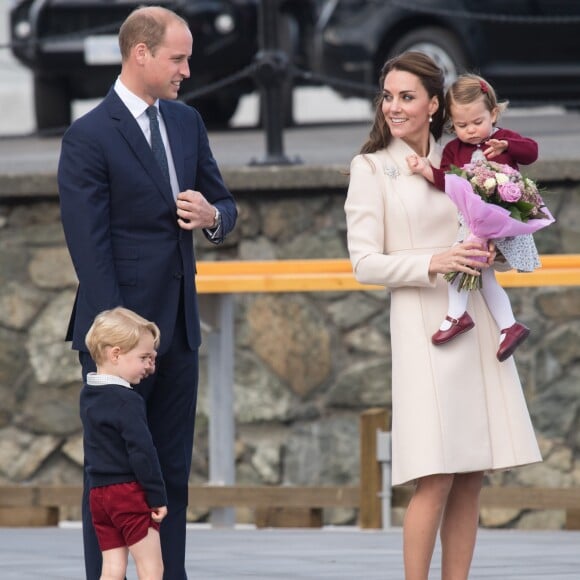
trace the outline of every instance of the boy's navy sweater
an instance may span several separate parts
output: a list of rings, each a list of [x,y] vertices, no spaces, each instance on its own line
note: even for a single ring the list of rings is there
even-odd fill
[[[136,481],[143,487],[149,506],[153,508],[167,505],[166,491],[157,454],[147,423],[145,402],[141,396],[132,389],[116,384],[94,386],[85,384],[80,393],[80,412],[84,433],[84,455],[91,488]]]

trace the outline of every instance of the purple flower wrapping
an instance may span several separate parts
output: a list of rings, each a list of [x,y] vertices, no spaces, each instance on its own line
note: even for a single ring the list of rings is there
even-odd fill
[[[536,184],[531,180],[522,176],[518,171],[508,166],[485,161],[468,164],[462,169],[445,175],[445,191],[464,217],[466,225],[471,233],[470,240],[477,239],[485,247],[490,239],[516,236],[533,233],[553,223],[555,220],[539,194]],[[458,290],[464,289],[471,290],[481,288],[481,277],[457,272],[453,272],[445,275],[445,279],[451,282],[461,275]]]

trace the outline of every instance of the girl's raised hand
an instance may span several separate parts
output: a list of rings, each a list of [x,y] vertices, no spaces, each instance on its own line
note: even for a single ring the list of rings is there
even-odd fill
[[[485,144],[486,148],[483,152],[486,158],[492,159],[498,156],[508,149],[508,144],[507,140],[489,139]]]

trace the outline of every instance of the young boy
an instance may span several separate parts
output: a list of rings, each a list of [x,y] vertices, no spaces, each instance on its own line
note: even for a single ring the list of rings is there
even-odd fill
[[[130,310],[119,307],[99,313],[86,336],[86,344],[97,368],[96,373],[89,373],[80,395],[80,412],[84,433],[84,452],[90,490],[90,508],[93,523],[103,558],[101,580],[125,579],[129,551],[135,561],[139,580],[163,580],[163,565],[159,534],[159,524],[167,513],[167,496],[158,458],[148,427],[144,400],[132,387],[155,370],[156,349],[159,343],[160,335],[158,327]]]

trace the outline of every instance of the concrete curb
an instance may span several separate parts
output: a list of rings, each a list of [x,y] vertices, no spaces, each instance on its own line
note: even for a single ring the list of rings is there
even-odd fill
[[[345,189],[348,185],[348,167],[343,165],[291,165],[289,166],[266,166],[222,167],[222,173],[227,185],[234,192],[278,193],[283,191],[287,192],[300,189],[327,190]],[[43,173],[14,174],[6,173],[0,175],[0,198],[52,198],[58,195],[55,172]],[[580,181],[580,161],[575,159],[561,159],[563,160],[539,161],[530,167],[523,169],[526,175],[543,183],[551,183]]]

